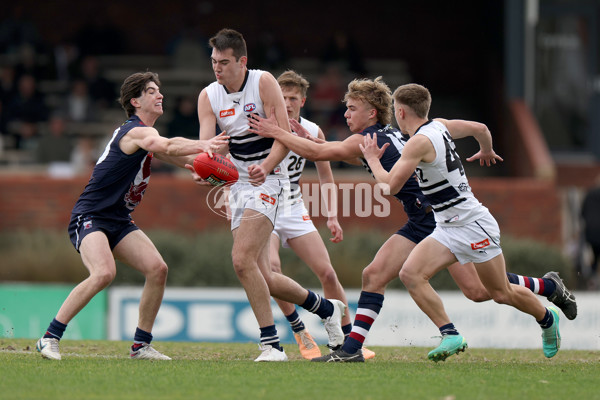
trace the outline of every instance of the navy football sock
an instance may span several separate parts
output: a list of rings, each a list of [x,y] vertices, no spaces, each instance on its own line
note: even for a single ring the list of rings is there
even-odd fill
[[[263,345],[271,345],[272,347],[282,351],[279,339],[275,325],[271,325],[261,328],[260,329],[260,343]]]
[[[294,333],[296,333],[306,328],[299,316],[296,310],[294,310],[291,314],[286,316],[286,318],[289,322]]]
[[[333,303],[317,294],[309,290],[308,291],[308,295],[304,303],[299,306],[313,313],[318,315],[321,319],[325,319],[329,317],[333,314],[334,310]]]
[[[50,324],[46,332],[43,337],[46,338],[54,338],[60,340],[62,337],[67,326],[67,325],[62,323],[58,321],[54,318]]]

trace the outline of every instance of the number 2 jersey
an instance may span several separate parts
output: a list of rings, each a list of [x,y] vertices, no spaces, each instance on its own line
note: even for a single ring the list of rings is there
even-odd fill
[[[119,142],[132,128],[145,126],[139,118],[134,115],[115,131],[110,141],[94,167],[91,177],[83,192],[76,203],[72,211],[73,216],[77,215],[103,217],[115,220],[127,221],[131,219],[130,214],[141,201],[149,182],[151,167],[152,154],[141,148],[129,155],[124,153],[119,146]]]
[[[218,125],[222,131],[226,131],[229,138],[229,151],[233,162],[239,173],[239,182],[248,182],[248,167],[253,164],[260,164],[270,153],[275,139],[262,137],[256,134],[248,132],[248,115],[255,114],[267,118],[260,95],[259,86],[260,78],[264,72],[260,70],[248,70],[240,91],[233,93],[228,92],[225,86],[215,81],[205,88]],[[287,178],[287,171],[278,164],[267,178]]]
[[[417,176],[421,189],[429,201],[434,211],[436,223],[442,226],[461,226],[474,221],[489,212],[473,195],[460,159],[455,149],[456,147],[445,125],[437,121],[429,121],[423,125],[416,131],[415,135],[423,135],[431,141],[436,153],[434,161],[430,163],[420,162],[416,171]]]
[[[396,128],[378,123],[367,128],[358,134],[365,136],[375,134],[377,138],[377,144],[380,148],[386,143],[391,143],[384,152],[380,160],[381,164],[386,171],[390,171],[401,156],[401,152],[409,137],[402,134]],[[429,202],[426,198],[421,190],[414,174],[413,174],[402,187],[399,192],[394,195],[403,205],[405,211],[409,219],[415,218],[420,219],[426,212]],[[361,158],[362,163],[369,173],[373,174],[365,159]]]

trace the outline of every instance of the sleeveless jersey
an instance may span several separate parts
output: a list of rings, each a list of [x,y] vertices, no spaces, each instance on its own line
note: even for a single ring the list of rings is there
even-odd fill
[[[429,121],[418,129],[415,135],[422,135],[427,137],[433,145],[436,153],[435,159],[432,163],[420,162],[416,171],[420,187],[430,202],[435,214],[436,223],[445,226],[461,226],[471,222],[486,214],[488,210],[476,199],[471,190],[459,156],[455,150],[456,146],[446,128],[442,123],[435,121]]]
[[[380,161],[384,169],[389,172],[401,156],[401,153],[409,137],[402,135],[396,128],[378,123],[360,132],[363,136],[375,133],[377,138],[377,144],[380,148],[386,143],[390,143],[381,158]],[[409,218],[424,215],[429,203],[421,190],[414,173],[402,187],[399,192],[394,195],[402,204],[406,213]],[[369,173],[373,174],[365,159],[361,158],[362,163]]]
[[[306,164],[306,159],[297,154],[292,151],[290,151],[284,161],[289,177],[290,183],[290,194],[288,199],[292,205],[300,201],[302,197],[301,189],[299,183],[300,178]],[[300,123],[313,137],[317,138],[319,129],[318,125],[304,118],[300,118]]]
[[[125,154],[119,147],[119,140],[133,128],[145,126],[137,116],[133,116],[121,126],[115,130],[110,141],[94,167],[91,177],[83,192],[76,203],[72,211],[72,215],[89,215],[127,221],[131,219],[130,214],[141,201],[149,181],[151,170],[152,154],[141,148],[131,155]]]
[[[269,154],[275,139],[269,138],[264,138],[248,131],[248,116],[253,113],[266,118],[266,114],[264,109],[259,90],[259,81],[264,71],[258,70],[248,70],[240,92],[229,93],[224,86],[215,81],[206,88],[208,97],[219,127],[222,131],[226,131],[229,138],[229,150],[232,160],[239,172],[239,182],[248,182],[248,167],[253,164],[260,164]],[[279,177],[287,177],[285,170],[279,165],[273,169],[272,175]]]

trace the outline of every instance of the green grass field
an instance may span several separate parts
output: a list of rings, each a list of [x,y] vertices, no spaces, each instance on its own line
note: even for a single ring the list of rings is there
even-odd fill
[[[319,364],[301,359],[295,344],[284,347],[290,359],[289,363],[256,363],[252,361],[259,353],[256,344],[156,342],[154,347],[173,358],[170,362],[133,361],[128,359],[128,342],[104,341],[76,341],[64,340],[61,344],[62,361],[58,362],[42,359],[35,349],[35,340],[15,339],[0,339],[0,399],[336,399],[529,399],[600,399],[600,351],[561,351],[551,360],[545,359],[540,350],[470,349],[439,364],[426,360],[427,349],[410,347],[371,347],[378,354],[374,360],[355,364]]]

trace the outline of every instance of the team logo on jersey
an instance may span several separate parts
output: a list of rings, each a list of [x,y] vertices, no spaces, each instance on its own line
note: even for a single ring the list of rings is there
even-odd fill
[[[249,103],[244,106],[244,112],[252,112],[256,110],[256,104],[254,103]]]
[[[471,246],[472,250],[476,250],[484,248],[490,245],[489,241],[490,240],[486,238],[486,239],[477,243],[471,243]]]
[[[262,193],[260,193],[260,199],[272,205],[275,205],[276,201],[276,199],[266,194]]]
[[[309,215],[303,215],[302,217],[303,221],[310,221],[311,219]]]
[[[230,116],[234,116],[235,114],[235,109],[228,109],[226,110],[221,110],[219,113],[220,118],[224,118]]]
[[[134,209],[141,201],[149,182],[151,171],[152,152],[147,154],[142,163],[141,168],[134,180],[130,185],[129,190],[125,194],[124,199],[125,205],[129,210],[133,211]]]
[[[469,190],[469,185],[465,183],[460,183],[458,187],[460,191],[465,192]]]
[[[84,221],[83,225],[83,229],[85,230],[93,228],[92,227],[92,221],[87,220],[89,221]]]

